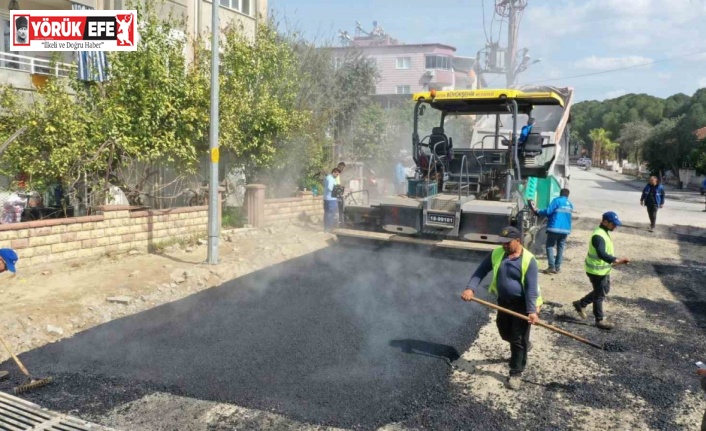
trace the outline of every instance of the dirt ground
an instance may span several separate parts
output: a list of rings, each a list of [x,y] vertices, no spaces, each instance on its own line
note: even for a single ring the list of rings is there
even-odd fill
[[[633,258],[631,265],[613,271],[611,292],[605,304],[608,319],[618,326],[610,333],[593,327],[590,312],[588,321],[579,321],[570,304],[591,290],[582,263],[590,230],[576,230],[569,239],[561,275],[539,275],[546,304],[541,316],[544,320],[601,344],[608,343],[618,351],[610,352],[595,349],[542,328],[532,329],[533,349],[521,392],[511,392],[502,387],[507,373],[508,346],[498,337],[493,315],[471,348],[454,365],[452,379],[464,401],[477,402],[518,417],[541,416],[550,429],[697,429],[706,406],[703,392],[699,389],[693,362],[706,359],[706,293],[702,287],[706,266],[706,246],[627,229],[614,235],[618,255]],[[168,247],[162,255],[126,255],[28,268],[20,264],[18,275],[0,274],[0,329],[19,354],[100,324],[193,294],[231,279],[328,246],[334,237],[309,224],[257,230],[245,229],[224,232],[220,246],[221,264],[214,266],[206,265],[206,244]],[[189,418],[199,418],[205,429],[229,429],[224,424],[240,429],[269,424],[276,429],[320,429],[292,422],[268,412],[255,412],[233,406],[204,402],[200,408],[191,403]],[[138,405],[116,413],[108,425],[132,428],[141,415]],[[157,393],[149,403],[141,402],[143,408],[158,408],[163,401]],[[537,411],[549,397],[556,412]],[[107,300],[113,297],[126,297],[115,303]],[[654,379],[655,385],[635,384]],[[0,355],[3,361],[9,357],[3,350]],[[394,423],[383,429],[397,429]]]
[[[570,304],[590,291],[590,285],[582,265],[591,231],[574,231],[568,240],[565,262],[559,275],[539,275],[543,297],[548,301],[540,317],[547,322],[582,336],[600,345],[607,345],[618,352],[601,351],[537,326],[532,329],[533,348],[521,391],[516,393],[504,389],[510,348],[498,336],[493,317],[481,331],[476,342],[457,362],[453,377],[455,383],[469,399],[487,403],[514,416],[546,416],[548,429],[610,429],[633,430],[656,429],[699,429],[706,402],[698,384],[694,363],[706,356],[706,311],[703,278],[706,267],[706,246],[626,229],[613,235],[617,255],[632,258],[631,265],[612,271],[611,291],[604,305],[605,318],[617,325],[613,331],[595,329],[591,306],[587,310],[588,320],[580,319]],[[542,413],[535,408],[552,398],[555,411]],[[546,268],[546,259],[540,258],[540,268]]]

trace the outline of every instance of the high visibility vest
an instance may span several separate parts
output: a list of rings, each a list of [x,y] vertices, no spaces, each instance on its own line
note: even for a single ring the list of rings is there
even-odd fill
[[[601,276],[608,275],[612,269],[612,264],[604,261],[599,257],[595,248],[592,243],[592,237],[596,235],[601,236],[605,242],[605,250],[608,255],[613,255],[614,251],[612,239],[609,233],[605,230],[599,227],[598,227],[592,233],[587,256],[585,260],[585,270],[587,273]]]
[[[505,251],[502,247],[498,247],[491,253],[491,261],[493,269],[493,278],[489,288],[489,292],[497,296],[498,295],[497,288],[497,278],[500,266],[505,256]],[[527,270],[531,262],[536,257],[526,249],[523,249],[521,257],[521,282],[523,293],[525,289],[525,279]],[[540,288],[538,284],[537,288],[538,292],[538,297],[536,303],[537,307],[543,304]]]

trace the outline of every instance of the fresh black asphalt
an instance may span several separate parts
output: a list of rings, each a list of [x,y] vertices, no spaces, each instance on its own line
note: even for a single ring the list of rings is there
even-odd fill
[[[157,391],[206,400],[221,401],[279,414],[300,422],[368,430],[396,421],[412,429],[457,430],[495,430],[518,429],[561,430],[570,428],[575,405],[605,410],[623,406],[626,397],[643,400],[648,409],[639,415],[654,429],[687,429],[676,425],[681,414],[691,413],[679,404],[686,391],[700,391],[692,363],[706,356],[706,295],[702,288],[703,268],[654,264],[654,271],[680,302],[621,298],[618,284],[607,300],[644,312],[665,330],[657,334],[633,325],[629,316],[610,315],[619,328],[606,333],[571,318],[570,305],[548,304],[541,317],[595,342],[616,347],[609,352],[589,347],[564,337],[557,340],[560,347],[601,366],[607,374],[596,381],[577,380],[566,383],[540,383],[532,366],[522,378],[532,395],[516,419],[489,405],[477,403],[461,394],[450,382],[450,362],[470,346],[489,313],[476,304],[465,304],[458,297],[478,259],[478,255],[436,256],[420,251],[332,248],[277,265],[166,305],[108,323],[20,356],[35,375],[52,375],[57,382],[25,396],[47,408],[96,419],[111,409]],[[21,380],[13,363],[5,362],[0,368],[14,371],[9,381],[0,382],[0,390],[8,391]],[[615,429],[627,424],[605,423],[603,429]],[[626,276],[641,269],[626,267]],[[508,357],[503,350],[497,358]]]
[[[461,301],[459,296],[478,260],[479,255],[435,256],[406,249],[378,250],[332,247],[252,274],[174,302],[88,330],[73,337],[24,354],[22,358],[35,373],[55,376],[57,383],[27,396],[46,407],[97,413],[157,390],[206,400],[221,401],[283,414],[295,420],[336,426],[370,428],[406,419],[409,415],[447,399],[449,364],[471,345],[480,326],[488,320],[488,311]]]

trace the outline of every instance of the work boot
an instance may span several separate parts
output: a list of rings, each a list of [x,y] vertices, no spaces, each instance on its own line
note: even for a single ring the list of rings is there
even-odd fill
[[[545,274],[555,274],[557,272],[555,268],[553,267],[549,267],[542,272]]]
[[[614,327],[615,326],[603,320],[597,320],[596,323],[596,327],[600,329],[607,330],[612,330]]]
[[[579,315],[582,319],[587,319],[587,315],[585,311],[585,308],[581,307],[580,302],[581,301],[575,301],[572,303],[574,308]]]
[[[509,389],[514,390],[519,390],[521,386],[521,379],[520,375],[511,375],[506,382],[505,386]]]

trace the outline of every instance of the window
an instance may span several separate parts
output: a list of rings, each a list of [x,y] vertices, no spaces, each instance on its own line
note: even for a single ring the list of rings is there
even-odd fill
[[[399,69],[406,70],[410,69],[411,65],[411,58],[409,57],[398,57],[396,60],[396,68]]]
[[[247,15],[251,15],[251,0],[219,0],[219,4],[224,7],[235,10]]]
[[[451,58],[446,56],[432,55],[426,55],[426,69],[441,69],[450,70],[453,66]]]
[[[410,85],[397,85],[396,90],[396,94],[410,94],[411,92],[411,90]]]
[[[103,9],[106,10],[123,10],[124,8],[124,1],[122,0],[104,0],[103,3]]]
[[[338,57],[335,57],[334,60],[334,69],[337,70],[341,68],[343,64],[343,59]]]

